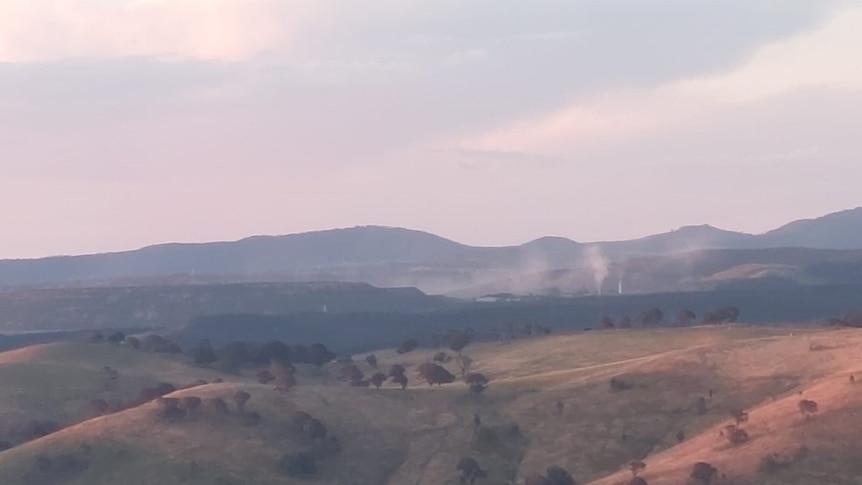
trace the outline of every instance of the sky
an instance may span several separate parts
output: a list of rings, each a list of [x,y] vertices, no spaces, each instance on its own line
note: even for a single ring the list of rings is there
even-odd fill
[[[281,234],[369,224],[417,228],[470,244],[506,246],[553,234],[581,241],[627,239],[698,223],[759,234],[787,222],[862,205],[862,61],[862,2],[831,0],[724,0],[718,3],[677,0],[217,0],[1,0],[0,5],[0,257],[15,258],[131,249],[155,243],[230,240],[257,234]]]

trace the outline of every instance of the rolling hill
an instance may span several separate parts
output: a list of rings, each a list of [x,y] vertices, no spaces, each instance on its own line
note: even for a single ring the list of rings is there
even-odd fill
[[[226,398],[230,412],[217,414],[203,406],[201,413],[164,418],[155,402],[96,418],[0,453],[0,481],[5,484],[101,484],[122,483],[260,484],[453,485],[459,481],[455,466],[462,457],[472,456],[488,474],[482,485],[522,484],[525,477],[557,464],[570,471],[581,484],[625,485],[631,476],[624,470],[631,459],[647,464],[642,476],[651,485],[685,484],[695,462],[709,462],[720,471],[714,483],[746,485],[778,483],[796,485],[815,483],[851,484],[858,474],[858,435],[862,430],[862,394],[849,377],[862,371],[857,356],[862,347],[862,335],[855,330],[731,326],[579,333],[470,346],[464,352],[474,360],[473,369],[491,378],[490,388],[480,396],[469,395],[461,382],[432,388],[420,382],[415,369],[439,350],[423,349],[403,355],[387,350],[374,352],[383,368],[396,362],[407,366],[411,384],[406,391],[386,383],[382,389],[355,388],[337,380],[338,364],[300,370],[299,385],[284,395],[240,375],[227,382],[178,391],[169,397]],[[0,367],[18,363],[63,363],[95,369],[104,364],[115,366],[123,372],[188,377],[205,372],[165,358],[126,349],[72,345],[43,346],[0,355]],[[320,418],[341,449],[316,452],[318,471],[304,478],[292,478],[284,473],[283,459],[309,449],[294,429],[293,420],[300,410]],[[733,446],[719,434],[735,408],[748,410],[747,442]],[[230,399],[239,389],[251,395],[245,411],[260,414],[260,424],[248,425]],[[808,420],[796,408],[800,399],[816,400],[820,410]],[[358,366],[369,375],[373,370],[357,355]],[[39,396],[41,387],[20,389]],[[774,467],[762,464],[771,455]],[[625,385],[610,387],[612,378]]]
[[[527,274],[557,269],[597,270],[597,257],[619,263],[642,256],[661,256],[712,249],[756,249],[796,247],[814,249],[862,249],[862,207],[811,220],[797,221],[759,236],[722,230],[707,225],[682,227],[678,230],[629,241],[581,243],[558,237],[545,237],[519,246],[497,247],[475,247],[465,245],[424,232],[396,228],[369,226],[278,236],[257,236],[234,242],[159,245],[128,252],[37,259],[0,261],[0,286],[44,285],[156,285],[187,283],[335,281],[364,282],[386,287],[414,286],[431,293],[444,293]]]

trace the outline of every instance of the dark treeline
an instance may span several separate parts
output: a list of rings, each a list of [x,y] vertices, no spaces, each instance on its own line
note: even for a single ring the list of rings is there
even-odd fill
[[[689,310],[700,316],[727,306],[737,307],[741,313],[740,321],[746,323],[801,323],[826,322],[829,318],[857,310],[862,286],[817,286],[755,291],[726,291],[606,296],[577,298],[546,298],[520,302],[485,304],[467,304],[457,309],[412,313],[383,313],[377,312],[344,314],[314,313],[283,315],[231,314],[205,316],[194,319],[174,337],[186,345],[192,345],[204,339],[210,339],[214,345],[221,346],[234,341],[267,342],[273,340],[306,344],[324,342],[337,353],[355,353],[386,347],[397,347],[407,339],[419,339],[422,346],[431,346],[433,337],[453,328],[473,328],[477,333],[477,339],[482,340],[504,334],[511,325],[531,324],[558,330],[575,330],[595,327],[606,315],[638,315],[650,308],[660,308],[666,316],[675,315],[681,310]]]

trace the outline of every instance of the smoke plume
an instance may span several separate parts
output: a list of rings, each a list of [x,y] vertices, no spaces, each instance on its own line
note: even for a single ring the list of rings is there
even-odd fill
[[[609,269],[610,263],[603,253],[599,246],[590,246],[585,252],[585,257],[587,265],[592,271],[597,294],[602,294],[602,286],[609,274]]]

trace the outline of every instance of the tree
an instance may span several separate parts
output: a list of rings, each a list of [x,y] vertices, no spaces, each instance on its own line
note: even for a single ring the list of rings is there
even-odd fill
[[[638,476],[635,476],[629,481],[627,485],[649,485],[647,481],[643,478]]]
[[[397,354],[405,354],[410,352],[418,348],[418,342],[414,339],[408,339],[400,344],[396,350]]]
[[[749,441],[749,436],[746,431],[739,427],[735,425],[728,425],[722,430],[721,435],[725,437],[730,443],[735,445],[744,443]]]
[[[346,365],[341,368],[341,378],[347,381],[353,385],[356,383],[361,382],[365,377],[364,373],[354,364]]]
[[[456,471],[460,472],[461,474],[459,478],[459,484],[474,484],[476,480],[485,479],[487,475],[480,467],[477,461],[471,457],[465,457],[459,461],[456,467]]]
[[[546,474],[548,481],[548,485],[577,485],[571,474],[566,470],[558,466],[552,466],[547,469]]]
[[[640,315],[639,320],[640,325],[644,327],[656,326],[660,324],[664,317],[663,312],[659,309],[654,307],[647,310]]]
[[[690,477],[701,482],[705,485],[709,485],[718,474],[718,470],[707,462],[698,462],[694,464]]]
[[[271,371],[266,369],[264,369],[257,372],[256,376],[259,383],[263,384],[267,384],[274,381],[275,377]]]
[[[336,355],[332,352],[324,345],[320,343],[315,343],[309,348],[308,355],[308,361],[306,363],[319,367],[335,359]]]
[[[439,386],[446,383],[454,382],[455,376],[441,366],[434,363],[424,363],[420,368],[420,375],[431,385],[437,384]]]
[[[740,314],[740,312],[738,308],[732,306],[728,306],[707,312],[703,316],[703,323],[714,324],[732,323],[737,321]]]
[[[371,377],[370,381],[378,390],[386,380],[386,375],[381,372],[375,372]]]
[[[463,349],[467,347],[471,342],[475,334],[475,332],[471,329],[465,329],[467,330],[449,332],[448,341],[448,348],[460,356]]]
[[[556,408],[557,414],[558,416],[562,416],[564,411],[565,405],[565,404],[562,400],[558,400],[556,403]]]
[[[445,352],[439,352],[434,355],[432,360],[435,362],[442,363],[446,363],[450,361],[451,361],[451,357]]]
[[[599,326],[602,329],[611,329],[615,328],[615,325],[613,319],[607,316],[606,316],[601,319]]]
[[[633,461],[629,463],[629,469],[634,477],[637,477],[646,468],[646,464],[641,461]]]
[[[207,365],[217,361],[218,359],[209,339],[204,339],[190,350],[190,354],[194,363],[198,365]]]
[[[236,405],[238,413],[241,415],[245,413],[245,404],[249,401],[251,397],[249,393],[241,390],[236,392],[233,396],[234,401]]]
[[[689,325],[692,321],[696,320],[696,314],[690,310],[686,309],[682,309],[677,312],[676,319],[676,324],[679,326],[685,326]]]
[[[741,409],[731,409],[729,412],[730,417],[734,420],[735,426],[738,427],[743,423],[748,422],[749,417],[747,412]]]
[[[801,414],[805,416],[806,419],[808,419],[814,414],[818,412],[818,404],[816,401],[803,399],[798,402],[798,408]]]
[[[404,374],[398,374],[400,375],[393,376],[392,379],[393,382],[400,385],[402,389],[403,390],[407,390],[406,389],[408,385],[409,381],[408,377]]]
[[[469,386],[470,393],[475,394],[480,394],[486,389],[489,382],[490,382],[487,377],[480,373],[470,373],[465,376],[464,380]]]
[[[370,355],[366,356],[365,360],[369,365],[371,367],[374,369],[378,369],[378,361],[375,355],[373,354],[368,354]]]
[[[473,361],[468,355],[458,354],[457,359],[460,372],[461,376],[464,377],[469,369],[472,365]]]
[[[226,402],[221,398],[209,398],[205,401],[205,405],[207,409],[217,415],[225,415],[230,414]]]
[[[404,366],[399,364],[395,364],[390,367],[389,375],[394,383],[398,384],[403,388],[401,389],[406,389],[409,381],[406,375],[406,370]]]
[[[620,320],[618,326],[623,329],[628,329],[632,327],[632,322],[630,317],[628,316],[624,316],[620,318]]]

